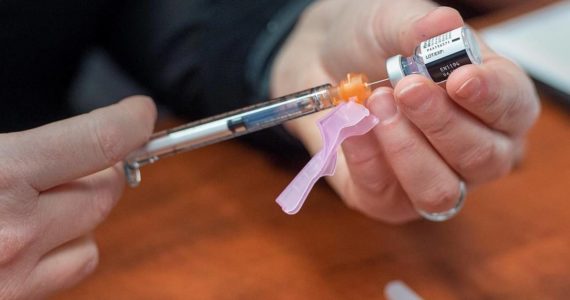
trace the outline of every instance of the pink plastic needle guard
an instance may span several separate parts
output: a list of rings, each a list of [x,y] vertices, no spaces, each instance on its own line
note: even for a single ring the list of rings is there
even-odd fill
[[[370,113],[368,109],[362,105],[349,101],[338,106],[330,113],[322,119],[318,121],[318,125],[323,142],[323,147],[307,164],[278,197],[276,201],[282,208],[285,213],[290,214],[295,214],[300,210],[310,191],[319,178],[325,176],[329,176],[334,174],[336,166],[337,154],[337,150],[341,143],[348,138],[354,136],[362,135],[368,132],[378,123],[378,119]]]

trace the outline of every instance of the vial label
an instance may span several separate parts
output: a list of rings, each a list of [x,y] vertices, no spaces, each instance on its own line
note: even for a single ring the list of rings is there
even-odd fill
[[[420,44],[420,55],[430,75],[435,82],[445,81],[452,71],[463,65],[472,63],[467,53],[466,45],[462,33],[463,28],[462,27],[435,37],[425,41]]]

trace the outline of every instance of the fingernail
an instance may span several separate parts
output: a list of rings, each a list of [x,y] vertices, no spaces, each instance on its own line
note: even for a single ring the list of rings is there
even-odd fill
[[[413,111],[417,111],[428,105],[431,100],[431,96],[428,88],[424,83],[418,82],[405,87],[401,90],[399,92],[397,96],[398,101],[405,107],[403,108]]]
[[[481,82],[479,78],[477,77],[473,77],[468,80],[456,91],[456,95],[461,98],[466,98],[464,99],[475,97],[479,94],[480,90]]]
[[[391,92],[382,90],[376,90],[370,97],[368,103],[368,107],[373,115],[374,115],[379,119],[382,124],[388,124],[393,120],[397,113],[397,109]]]

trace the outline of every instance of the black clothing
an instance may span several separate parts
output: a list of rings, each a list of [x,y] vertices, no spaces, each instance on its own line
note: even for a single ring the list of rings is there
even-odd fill
[[[84,53],[95,45],[103,46],[120,66],[152,92],[156,100],[191,118],[203,117],[247,105],[255,99],[265,99],[267,95],[267,71],[272,57],[302,11],[312,1],[308,0],[242,0],[238,1],[192,0],[63,0],[41,1],[0,0],[0,133],[26,129],[69,116],[70,112],[66,102],[68,88]]]

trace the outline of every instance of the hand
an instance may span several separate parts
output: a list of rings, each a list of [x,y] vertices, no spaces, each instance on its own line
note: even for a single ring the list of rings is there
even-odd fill
[[[98,261],[98,251],[90,232],[107,216],[122,192],[124,181],[121,164],[116,164],[128,153],[146,141],[152,132],[156,114],[154,105],[151,100],[141,97],[133,97],[118,104],[83,115],[27,131],[0,135],[0,237],[0,299],[35,299],[44,297],[58,290],[72,286],[94,270]]]
[[[382,121],[370,134],[346,140],[338,160],[336,174],[328,179],[331,186],[349,206],[377,219],[399,224],[419,217],[413,207],[432,212],[445,211],[454,206],[460,194],[459,183],[461,179],[471,187],[496,179],[509,173],[522,154],[524,136],[539,114],[539,102],[531,81],[516,65],[492,52],[483,45],[484,65],[470,65],[459,68],[450,77],[444,89],[426,78],[416,75],[405,78],[394,89],[380,88],[367,100],[367,107]],[[341,79],[349,72],[364,72],[373,80],[385,78],[385,59],[396,54],[410,55],[421,41],[462,26],[464,22],[457,11],[422,0],[381,1],[369,0],[331,0],[317,2],[305,12],[296,28],[280,52],[273,65],[271,89],[274,96],[282,95],[316,85]],[[320,137],[314,121],[322,116],[312,116],[288,123],[286,127],[303,142],[312,154],[320,148]]]

